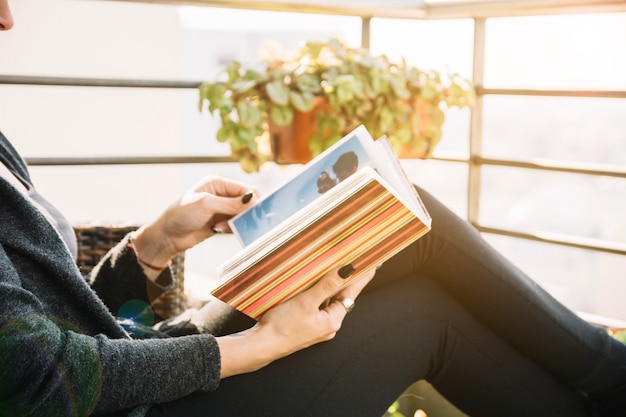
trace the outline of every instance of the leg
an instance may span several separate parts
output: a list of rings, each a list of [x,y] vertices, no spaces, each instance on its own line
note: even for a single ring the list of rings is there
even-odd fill
[[[375,286],[385,285],[385,280],[416,272],[427,274],[434,279],[472,314],[500,337],[537,363],[564,383],[577,390],[600,396],[606,391],[617,390],[612,397],[619,397],[620,404],[613,404],[616,412],[626,410],[626,392],[618,393],[619,389],[626,390],[626,346],[609,337],[604,331],[583,321],[553,298],[485,242],[471,225],[458,217],[425,191],[418,189],[433,218],[433,230],[415,244],[385,264],[368,290],[374,290]]]
[[[148,417],[217,415],[290,417],[303,416],[333,416],[342,417],[347,415],[380,417],[401,392],[414,381],[425,378],[433,382],[442,393],[471,415],[488,417],[543,416],[585,416],[583,400],[576,392],[564,386],[531,361],[523,357],[471,316],[435,283],[428,279],[411,276],[379,288],[360,297],[357,306],[347,317],[343,327],[334,340],[314,346],[278,361],[256,372],[225,379],[216,392],[196,394],[178,401],[153,408]]]

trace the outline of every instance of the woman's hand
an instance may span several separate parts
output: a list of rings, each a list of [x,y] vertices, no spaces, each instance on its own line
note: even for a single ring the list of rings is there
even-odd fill
[[[218,338],[221,355],[221,378],[234,375],[254,371],[278,359],[314,344],[332,339],[340,328],[348,310],[336,299],[341,295],[355,299],[375,274],[375,269],[367,271],[354,271],[358,275],[348,287],[340,291],[345,282],[338,274],[336,270],[326,275],[314,286],[266,312],[255,326],[243,332]]]
[[[228,231],[227,220],[245,209],[255,200],[255,195],[242,201],[242,197],[251,191],[256,192],[253,187],[234,181],[215,176],[205,178],[185,193],[181,198],[166,209],[164,213],[153,222],[142,227],[134,234],[134,244],[142,259],[153,265],[166,265],[168,260],[176,253],[189,249],[214,234],[214,230]]]

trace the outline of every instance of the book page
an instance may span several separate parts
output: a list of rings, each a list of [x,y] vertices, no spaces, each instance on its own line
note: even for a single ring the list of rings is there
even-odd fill
[[[407,207],[411,208],[426,225],[430,226],[432,221],[431,217],[423,203],[417,191],[402,166],[386,136],[384,136],[374,141],[380,150],[375,156],[374,164],[377,170],[381,175],[398,193],[398,197]]]
[[[337,184],[362,167],[372,165],[372,156],[374,142],[370,135],[363,127],[354,131],[332,146],[306,165],[303,171],[295,177],[245,211],[241,213],[229,221],[230,227],[241,243],[245,246],[250,244],[270,231],[308,205]]]
[[[375,169],[394,191],[398,199],[411,209],[420,220],[430,227],[431,219],[418,194],[406,175],[397,157],[385,137],[375,141],[363,125],[361,125],[307,164],[303,171],[248,209],[229,221],[230,228],[243,246],[249,245],[279,226],[351,175],[364,167],[370,166]]]

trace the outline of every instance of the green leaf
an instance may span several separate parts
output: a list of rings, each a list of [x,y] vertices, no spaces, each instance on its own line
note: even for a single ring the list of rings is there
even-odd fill
[[[623,343],[626,343],[626,330],[617,330],[613,335],[615,338]]]
[[[394,137],[396,138],[399,143],[403,143],[407,144],[411,142],[412,137],[412,133],[410,129],[406,127],[402,127],[404,128],[399,129],[394,133]]]
[[[399,411],[400,409],[400,405],[398,401],[395,401],[388,409],[387,411],[390,413],[395,413]]]
[[[253,130],[240,127],[235,131],[235,142],[239,145],[249,147],[252,142],[254,142],[255,136]]]
[[[421,96],[426,100],[431,100],[436,97],[437,91],[432,85],[427,85],[422,88],[421,92]]]
[[[298,93],[293,91],[289,93],[290,102],[297,110],[301,112],[308,112],[312,110],[315,106],[315,96],[310,93]]]
[[[292,108],[285,106],[272,106],[270,110],[270,116],[272,120],[276,125],[281,126],[285,126],[291,123],[293,119],[294,113]]]
[[[386,107],[382,107],[379,112],[379,125],[381,132],[387,133],[393,129],[395,125],[394,114],[390,109]]]
[[[237,104],[237,112],[239,116],[239,121],[241,125],[246,128],[252,128],[262,122],[262,116],[260,110],[249,102],[241,102]]]
[[[376,95],[381,94],[388,92],[389,87],[389,83],[385,76],[379,71],[372,70],[370,74],[371,78],[370,83],[372,90]]]
[[[389,79],[391,87],[396,96],[402,99],[410,99],[410,93],[407,84],[406,80],[402,77],[398,75],[390,77]]]
[[[205,96],[209,103],[208,109],[212,113],[219,109],[228,108],[232,108],[232,101],[230,95],[226,95],[226,86],[222,83],[218,83],[210,86],[206,92],[206,96]]]
[[[296,79],[296,84],[299,89],[304,93],[309,93],[314,95],[318,95],[322,90],[321,84],[319,79],[315,75],[305,73],[300,75]]]
[[[234,79],[235,80],[239,79],[240,75],[241,63],[237,62],[238,61],[234,61],[228,65],[225,69],[225,71],[228,77],[228,79],[231,83]]]
[[[338,104],[343,104],[349,102],[354,99],[355,95],[353,78],[350,76],[337,76],[336,96]]]
[[[211,84],[203,83],[204,84],[200,85],[198,89],[199,95],[198,109],[201,113],[204,107],[204,100],[207,99],[208,92]]]
[[[264,74],[260,72],[253,69],[247,69],[242,77],[242,79],[255,81],[257,82],[263,80],[265,76]]]
[[[242,79],[233,82],[230,87],[233,92],[239,94],[247,93],[255,88],[257,84],[257,80],[248,80]]]
[[[219,142],[227,142],[229,138],[231,133],[227,126],[223,126],[218,129],[216,137]]]
[[[327,44],[323,42],[313,41],[309,41],[303,46],[302,51],[302,56],[309,56],[313,59],[317,59],[320,55],[322,51],[328,48]]]
[[[275,104],[279,106],[286,106],[289,102],[289,87],[281,80],[274,80],[266,85],[266,91],[271,101]]]
[[[368,100],[366,99],[367,100],[362,100],[357,106],[355,112],[356,116],[360,118],[364,118],[366,117],[375,110],[372,100]]]
[[[353,84],[353,90],[354,94],[358,99],[362,99],[366,97],[365,90],[365,86],[363,80],[358,78],[355,78]]]
[[[227,117],[228,119],[233,111],[233,103],[230,97],[225,97],[219,108],[220,109],[214,109],[211,111],[215,110],[219,110],[219,113],[222,118]]]

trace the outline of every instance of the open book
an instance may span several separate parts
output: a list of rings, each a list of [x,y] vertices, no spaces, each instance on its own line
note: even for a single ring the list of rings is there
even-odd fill
[[[306,165],[302,172],[248,209],[229,221],[230,227],[244,246],[242,250],[218,268],[220,281],[211,294],[256,320],[272,307],[311,286],[328,271],[352,262],[358,273],[345,280],[347,286],[359,273],[380,264],[428,232],[431,227],[431,219],[419,196],[405,174],[389,143],[384,137],[374,141],[365,128],[360,126]]]

